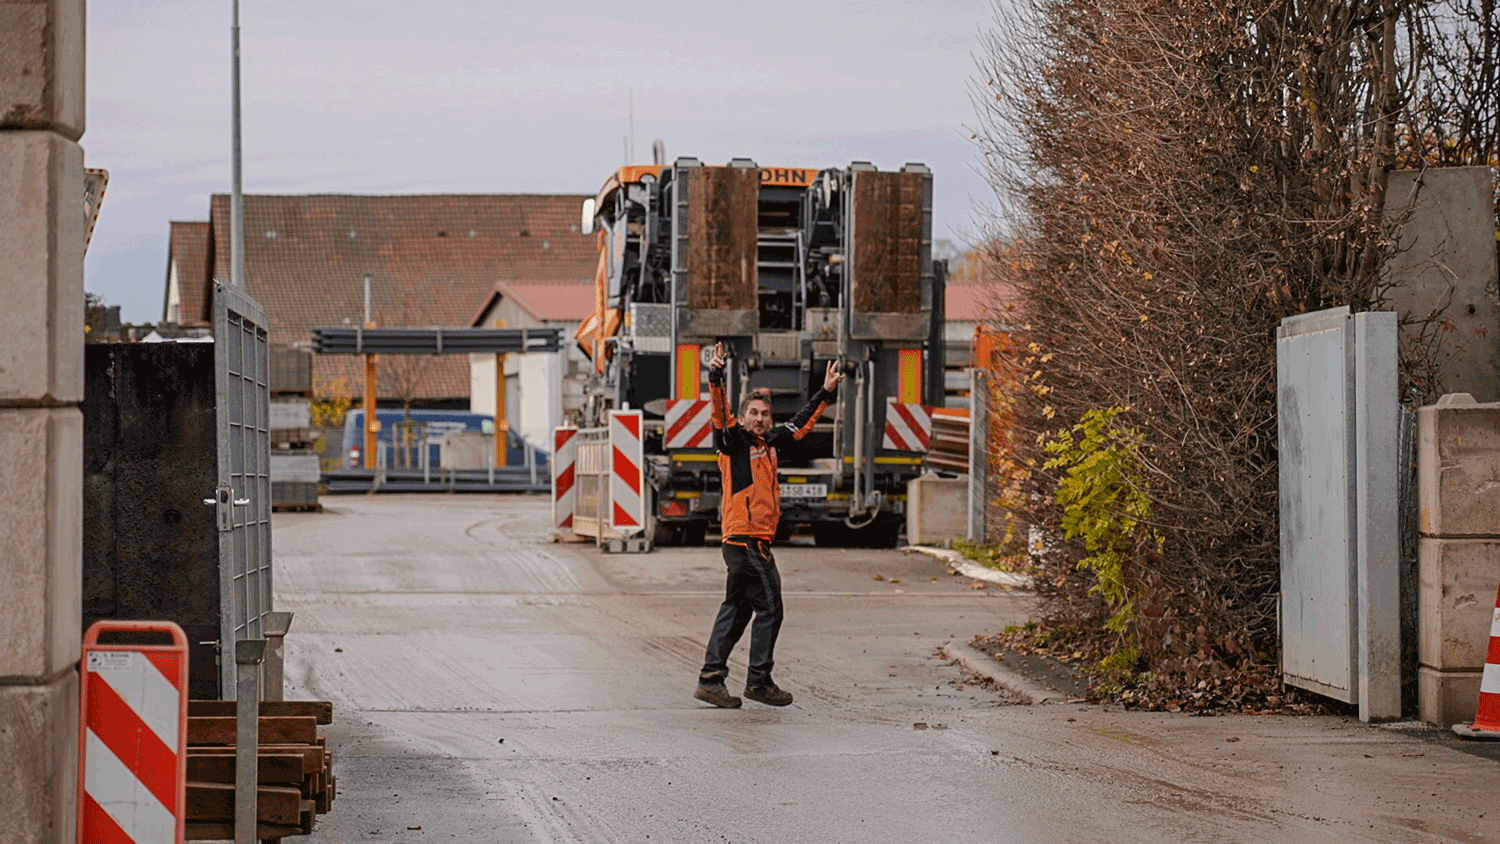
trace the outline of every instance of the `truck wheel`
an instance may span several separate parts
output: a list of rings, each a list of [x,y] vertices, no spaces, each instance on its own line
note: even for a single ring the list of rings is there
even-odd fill
[[[652,538],[654,546],[661,547],[670,547],[682,543],[682,528],[676,524],[663,522],[657,522]]]
[[[819,547],[844,547],[849,544],[851,537],[851,532],[844,524],[833,522],[818,522],[813,524],[811,529],[814,539],[815,545]]]
[[[705,520],[696,520],[683,525],[683,544],[689,547],[701,547],[705,544],[708,524]]]
[[[898,541],[902,524],[900,517],[884,515],[876,518],[873,522],[860,528],[848,529],[849,543],[853,547],[874,548],[895,548]]]

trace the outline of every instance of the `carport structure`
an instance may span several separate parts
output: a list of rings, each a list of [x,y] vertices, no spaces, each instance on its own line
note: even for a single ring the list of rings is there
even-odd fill
[[[384,354],[426,355],[469,354],[495,354],[497,361],[497,384],[495,408],[494,455],[492,468],[506,466],[506,437],[509,429],[504,386],[499,381],[503,376],[503,357],[508,354],[549,353],[558,351],[562,332],[556,328],[412,328],[334,327],[314,329],[313,353],[360,355],[365,357],[364,410],[364,455],[375,455],[379,424],[376,409],[376,392],[378,356]],[[491,471],[490,484],[495,482]]]

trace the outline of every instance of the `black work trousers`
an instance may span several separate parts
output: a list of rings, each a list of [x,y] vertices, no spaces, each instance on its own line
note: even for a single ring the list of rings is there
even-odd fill
[[[700,678],[700,683],[723,683],[728,677],[728,658],[747,626],[751,626],[747,686],[771,685],[775,642],[784,618],[780,577],[768,540],[750,537],[731,536],[724,539],[721,548],[727,571],[726,591],[711,633]]]

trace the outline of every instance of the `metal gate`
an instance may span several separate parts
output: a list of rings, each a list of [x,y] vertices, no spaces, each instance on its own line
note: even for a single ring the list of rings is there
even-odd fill
[[[235,641],[263,638],[263,618],[272,608],[269,383],[270,356],[266,318],[260,305],[240,291],[215,282],[214,317],[217,447],[217,486],[214,497],[219,535],[220,620],[220,693],[225,699],[234,698],[236,684]]]
[[[1345,307],[1289,318],[1278,328],[1277,345],[1281,560],[1280,625],[1284,682],[1359,706],[1361,720],[1387,720],[1401,715],[1398,499],[1399,406],[1395,314],[1388,312],[1352,313]]]

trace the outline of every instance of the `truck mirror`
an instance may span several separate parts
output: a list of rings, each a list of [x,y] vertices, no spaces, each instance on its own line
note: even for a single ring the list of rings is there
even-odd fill
[[[594,228],[594,220],[596,208],[596,201],[593,197],[584,200],[582,204],[580,230],[582,234],[587,235],[592,233]]]

